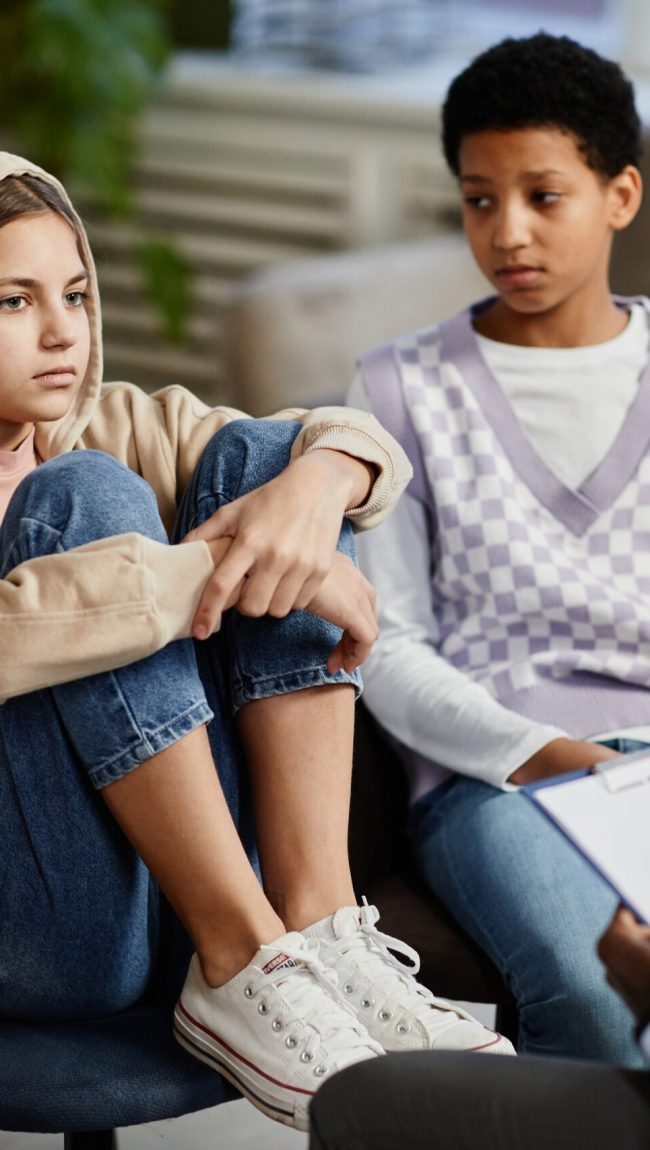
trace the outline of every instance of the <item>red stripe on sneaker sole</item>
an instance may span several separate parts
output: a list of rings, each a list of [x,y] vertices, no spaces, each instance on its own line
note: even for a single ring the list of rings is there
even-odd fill
[[[479,1046],[473,1048],[469,1048],[469,1052],[479,1052],[483,1050],[487,1049],[502,1041],[503,1041],[503,1036],[497,1032],[493,1032],[495,1036],[492,1040],[485,1043]]]
[[[255,1064],[243,1056],[228,1043],[192,1016],[180,1000],[177,1004],[177,1010],[194,1026],[205,1034],[240,1062],[246,1065],[262,1078],[275,1085],[294,1093],[299,1093],[310,1097],[316,1092],[296,1087],[272,1077]]]
[[[296,1116],[293,1109],[286,1109],[270,1101],[254,1091],[244,1077],[239,1076],[233,1067],[220,1059],[216,1052],[207,1051],[194,1042],[186,1032],[175,1026],[174,1033],[177,1040],[186,1050],[210,1066],[227,1079],[246,1097],[255,1105],[267,1113],[271,1112],[296,1122]]]

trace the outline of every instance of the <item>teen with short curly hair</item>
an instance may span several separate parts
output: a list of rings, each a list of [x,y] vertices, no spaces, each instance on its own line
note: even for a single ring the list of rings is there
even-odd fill
[[[612,297],[608,276],[612,240],[636,215],[641,199],[640,132],[631,85],[617,65],[567,38],[543,34],[498,44],[478,57],[451,84],[443,110],[443,137],[448,164],[458,179],[464,228],[474,256],[493,293],[452,319],[363,356],[349,402],[370,408],[401,441],[414,464],[414,478],[393,519],[361,544],[361,562],[378,591],[380,637],[366,669],[366,703],[401,747],[412,783],[414,840],[424,876],[467,932],[490,954],[517,998],[520,1020],[519,1050],[635,1063],[637,1056],[626,1012],[603,978],[593,945],[615,908],[615,894],[516,789],[520,783],[582,768],[650,739],[650,302]]]
[[[449,169],[458,178],[460,174],[459,153],[465,136],[488,130],[512,131],[518,129],[547,126],[558,128],[572,136],[589,167],[606,178],[614,177],[628,164],[639,166],[642,147],[642,128],[636,107],[633,85],[616,62],[604,58],[567,37],[557,37],[541,32],[527,39],[508,38],[486,51],[451,82],[444,104],[442,140],[444,153]]]

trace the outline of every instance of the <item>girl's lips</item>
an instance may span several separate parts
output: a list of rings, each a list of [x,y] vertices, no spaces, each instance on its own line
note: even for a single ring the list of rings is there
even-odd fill
[[[515,287],[523,288],[536,286],[542,275],[542,269],[534,267],[522,266],[518,267],[515,266],[511,267],[502,267],[496,271],[495,277],[500,284],[505,287]]]
[[[76,377],[76,371],[73,367],[60,369],[57,369],[50,372],[45,372],[33,377],[39,382],[49,387],[55,388],[59,387],[61,388],[68,387],[75,383]]]

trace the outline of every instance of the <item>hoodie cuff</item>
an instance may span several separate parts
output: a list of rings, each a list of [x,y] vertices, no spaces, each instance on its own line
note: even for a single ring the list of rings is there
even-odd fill
[[[167,642],[191,635],[191,625],[206,582],[215,569],[209,548],[203,540],[167,546],[143,537],[143,559],[153,578],[154,609],[160,620]]]
[[[412,467],[399,445],[369,414],[346,409],[328,409],[341,412],[341,418],[323,418],[307,424],[294,443],[292,457],[322,449],[339,451],[372,465],[378,473],[364,504],[345,512],[358,528],[370,528],[383,520],[396,504],[412,475]]]

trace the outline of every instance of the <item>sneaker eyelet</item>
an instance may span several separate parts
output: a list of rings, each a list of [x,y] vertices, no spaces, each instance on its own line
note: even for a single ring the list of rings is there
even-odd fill
[[[314,1060],[314,1054],[306,1050],[301,1053],[300,1057],[300,1061],[304,1063],[308,1063]]]
[[[276,1032],[281,1032],[284,1028],[284,1023],[279,1018],[275,1018],[272,1022],[272,1029]]]
[[[315,1067],[313,1072],[316,1077],[321,1077],[325,1076],[328,1072],[328,1068],[325,1064],[321,1064]]]
[[[411,1028],[410,1025],[403,1022],[399,1022],[396,1028],[399,1034],[405,1034],[409,1032]]]
[[[293,1034],[289,1034],[285,1041],[285,1045],[290,1049],[295,1048],[298,1044],[298,1040]]]
[[[253,991],[251,986],[247,985],[244,990],[244,996],[249,999],[253,997]]]
[[[263,1001],[258,1004],[258,1012],[262,1015],[266,1015],[269,1011],[268,1005]]]
[[[374,1005],[373,1000],[367,999],[362,999],[360,1003],[361,1008],[366,1009],[370,1009]]]
[[[346,995],[350,995],[354,993],[354,986],[348,983],[343,988],[343,990]]]
[[[383,1022],[389,1021],[392,1016],[391,1012],[383,1010],[380,1010],[378,1015],[379,1019]]]

